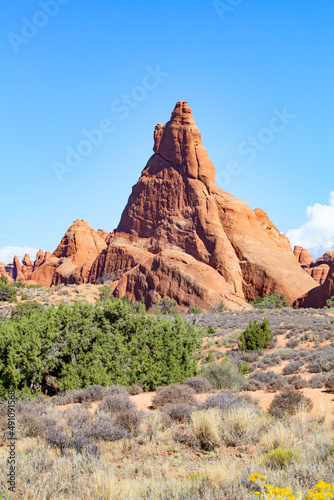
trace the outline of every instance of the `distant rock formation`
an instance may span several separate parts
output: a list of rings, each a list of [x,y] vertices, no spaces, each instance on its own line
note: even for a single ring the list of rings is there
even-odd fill
[[[305,249],[299,246],[294,246],[294,254],[303,269],[319,284],[323,284],[325,281],[329,271],[330,265],[334,257],[334,251],[327,252],[321,257],[315,260],[312,257],[309,252]]]
[[[38,282],[47,287],[62,283],[66,284],[75,283],[79,284],[87,281],[88,275],[92,264],[101,251],[107,247],[106,243],[102,237],[88,225],[86,221],[80,219],[73,222],[73,223],[66,232],[56,250],[51,255],[50,253],[39,256],[38,265],[34,266],[34,270],[31,275],[30,279]]]
[[[314,286],[314,281],[303,271],[293,255],[288,239],[280,233],[262,210],[253,211],[247,204],[216,187],[214,167],[201,143],[201,137],[187,102],[181,101],[176,104],[170,120],[166,125],[157,124],[154,135],[154,152],[133,189],[118,226],[108,244],[94,262],[88,278],[91,283],[111,279],[113,292],[117,296],[127,295],[130,300],[139,300],[144,296],[148,306],[166,296],[175,299],[180,305],[187,306],[194,302],[205,308],[223,300],[229,308],[248,307],[246,300],[253,300],[259,295],[275,292],[285,293],[291,301]]]

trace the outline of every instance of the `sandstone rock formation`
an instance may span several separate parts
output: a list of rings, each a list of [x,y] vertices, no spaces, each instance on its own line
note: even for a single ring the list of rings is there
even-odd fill
[[[312,257],[309,252],[305,249],[299,246],[294,246],[294,254],[301,266],[318,284],[322,284],[325,282],[330,266],[330,265],[334,258],[334,251],[327,252],[321,257],[315,260],[314,261]]]
[[[92,264],[101,251],[107,246],[103,238],[95,231],[83,220],[75,220],[65,234],[57,248],[52,254],[48,253],[48,255],[40,253],[38,263],[43,260],[42,264],[36,265],[30,279],[38,282],[47,287],[58,284],[63,283],[67,284],[72,283],[81,283],[87,281],[88,275]]]
[[[334,294],[334,255],[333,255],[330,261],[326,260],[330,263],[325,281],[320,285],[312,289],[308,292],[303,295],[295,301],[294,306],[298,308],[300,307],[305,308],[321,308],[326,306],[326,301],[331,298]],[[328,259],[329,255],[327,254],[333,254],[334,252],[327,252],[326,258]]]
[[[266,293],[284,293],[292,301],[315,286],[314,280],[304,272],[296,260],[286,237],[280,233],[262,210],[253,211],[247,204],[215,186],[215,176],[214,167],[201,143],[201,136],[186,101],[177,103],[170,120],[164,126],[157,124],[154,135],[154,152],[133,189],[118,226],[108,244],[92,265],[89,275],[89,282],[101,282],[106,279],[111,279],[113,292],[117,296],[127,295],[130,300],[145,297],[148,306],[166,296],[176,300],[180,305],[187,306],[194,302],[206,308],[223,300],[229,308],[249,307],[244,299],[251,300]]]

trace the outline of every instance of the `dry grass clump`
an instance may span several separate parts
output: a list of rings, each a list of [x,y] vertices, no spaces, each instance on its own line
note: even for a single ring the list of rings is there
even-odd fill
[[[205,366],[202,371],[202,376],[206,378],[211,384],[215,389],[231,389],[240,386],[244,381],[244,376],[240,374],[234,364],[224,361],[226,362],[215,363],[211,363]]]
[[[187,385],[174,384],[164,387],[158,387],[155,395],[152,401],[152,405],[154,408],[158,408],[168,404],[178,403],[190,406],[196,406],[196,401],[194,397],[196,391],[191,387]]]
[[[313,404],[311,400],[304,396],[302,392],[290,388],[283,390],[280,394],[276,394],[268,410],[270,414],[276,417],[281,418],[287,415],[294,415],[300,411],[309,411],[313,408]]]
[[[234,446],[251,444],[255,444],[259,439],[260,433],[266,426],[266,421],[264,417],[256,411],[254,407],[248,406],[240,406],[223,413],[222,420],[222,428],[221,435],[223,442],[226,446]]]
[[[194,411],[191,415],[190,420],[191,431],[195,443],[201,450],[210,451],[220,446],[221,444],[222,418],[221,411],[217,408],[210,408],[207,410]]]

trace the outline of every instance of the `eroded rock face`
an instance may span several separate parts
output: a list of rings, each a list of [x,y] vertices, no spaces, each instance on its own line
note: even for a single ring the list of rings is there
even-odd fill
[[[62,283],[68,284],[73,283],[79,284],[86,281],[92,264],[101,251],[107,246],[103,238],[95,231],[83,220],[75,220],[65,234],[57,248],[53,253],[43,254],[43,263],[35,267],[30,279],[38,282],[47,287]],[[42,259],[41,253],[39,257],[39,263]]]
[[[323,308],[326,304],[327,299],[330,299],[334,294],[334,255],[331,259],[329,267],[325,281],[320,285],[312,289],[308,292],[303,295],[295,301],[294,305],[295,307],[310,308],[308,307],[317,308]],[[326,261],[329,262],[329,260]]]
[[[327,252],[321,257],[315,260],[312,257],[309,252],[305,249],[299,246],[294,246],[294,254],[301,266],[318,284],[322,284],[325,282],[331,263],[334,259],[334,251]]]
[[[158,123],[154,136],[154,152],[133,189],[118,226],[106,249],[96,258],[89,275],[89,281],[115,280],[112,286],[116,296],[125,294],[131,299],[145,296],[148,304],[167,296],[176,299],[180,305],[188,305],[189,301],[199,303],[205,308],[222,300],[227,301],[231,308],[249,307],[244,299],[251,300],[266,293],[285,293],[292,301],[315,286],[314,280],[303,271],[294,256],[287,238],[281,234],[261,209],[253,211],[247,204],[215,186],[214,168],[201,142],[201,137],[189,107],[185,100],[176,104],[170,121],[163,126]]]

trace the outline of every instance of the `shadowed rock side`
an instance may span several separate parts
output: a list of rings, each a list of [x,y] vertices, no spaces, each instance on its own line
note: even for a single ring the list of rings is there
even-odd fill
[[[300,308],[298,307],[306,308],[310,307],[315,308],[321,308],[326,306],[326,300],[334,296],[334,252],[327,252],[325,255],[328,260],[331,255],[331,260],[326,262],[330,262],[328,271],[327,276],[323,284],[314,288],[299,298],[295,301],[294,306]]]
[[[334,258],[334,251],[327,252],[321,257],[315,260],[314,261],[312,257],[309,252],[305,249],[299,246],[294,246],[294,254],[303,269],[320,285],[324,283],[327,277],[330,265]]]
[[[179,304],[186,306],[195,302],[205,308],[223,300],[229,308],[249,307],[244,299],[251,300],[266,293],[285,293],[292,301],[315,286],[314,280],[303,271],[293,254],[287,238],[279,232],[262,210],[253,211],[247,204],[215,186],[214,167],[201,143],[201,136],[186,101],[177,102],[170,121],[164,126],[158,124],[155,130],[154,154],[149,160],[132,192],[117,229],[109,240],[108,245],[96,259],[90,271],[89,281],[98,282],[111,278],[114,294],[118,296],[126,295],[131,299],[140,299],[145,296],[148,306],[166,296],[176,299]]]
[[[30,279],[39,283],[46,287],[62,283],[66,284],[75,283],[79,284],[87,281],[89,272],[92,264],[101,251],[107,247],[107,245],[103,238],[95,231],[83,220],[75,220],[65,234],[57,248],[39,267],[35,268],[31,275]]]

